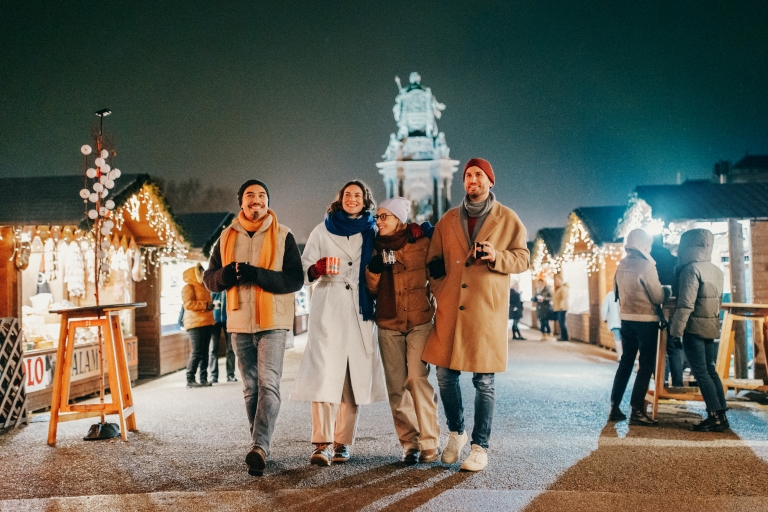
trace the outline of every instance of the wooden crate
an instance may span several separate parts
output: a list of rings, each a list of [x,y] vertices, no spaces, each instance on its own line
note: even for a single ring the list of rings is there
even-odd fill
[[[6,429],[18,427],[28,423],[26,397],[24,385],[24,375],[20,329],[20,324],[16,318],[0,318],[0,428]]]

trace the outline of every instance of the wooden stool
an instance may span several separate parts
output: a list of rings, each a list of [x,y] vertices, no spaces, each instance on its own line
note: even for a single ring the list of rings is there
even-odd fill
[[[111,414],[118,414],[122,441],[127,441],[126,430],[133,431],[137,430],[133,404],[130,377],[118,311],[146,306],[146,302],[110,305],[90,306],[53,310],[49,313],[61,314],[62,318],[53,383],[48,442],[50,446],[55,446],[58,423]],[[112,402],[95,404],[69,404],[70,379],[76,328],[98,327],[103,337],[106,365]],[[99,361],[100,377],[105,372]]]
[[[716,365],[716,370],[722,382],[725,391],[730,388],[748,390],[755,390],[768,391],[763,380],[757,379],[740,379],[730,378],[731,358],[735,349],[735,333],[732,326],[734,321],[754,321],[758,332],[762,333],[765,325],[765,318],[768,314],[768,304],[727,303],[721,305],[725,312],[723,320],[719,347]]]

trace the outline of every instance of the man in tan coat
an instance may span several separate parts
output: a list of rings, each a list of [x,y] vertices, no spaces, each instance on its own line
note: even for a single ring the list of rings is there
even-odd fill
[[[448,443],[442,455],[442,463],[456,463],[467,440],[464,425],[463,408],[459,379],[461,371],[473,372],[473,384],[476,390],[474,426],[472,436],[472,450],[461,466],[462,470],[479,471],[487,465],[487,454],[495,401],[494,373],[507,371],[507,322],[509,274],[520,273],[528,269],[529,253],[526,247],[526,230],[514,211],[498,203],[490,190],[496,181],[490,162],[474,157],[465,166],[463,178],[466,195],[461,206],[448,211],[436,225],[427,256],[430,275],[430,287],[437,301],[435,322],[423,354],[423,360],[436,366],[439,387],[450,433]]]

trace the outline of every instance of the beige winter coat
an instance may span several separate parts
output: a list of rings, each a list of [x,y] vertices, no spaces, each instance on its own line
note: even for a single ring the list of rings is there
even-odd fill
[[[430,279],[430,289],[438,301],[435,322],[423,354],[424,362],[456,370],[483,373],[504,372],[507,365],[507,330],[509,294],[509,274],[517,274],[529,269],[529,252],[526,246],[526,229],[514,211],[496,202],[481,227],[475,241],[489,241],[497,251],[495,264],[476,262],[472,256],[460,222],[459,208],[450,209],[436,224],[427,257],[428,262],[438,258],[444,259],[446,274],[442,279]]]

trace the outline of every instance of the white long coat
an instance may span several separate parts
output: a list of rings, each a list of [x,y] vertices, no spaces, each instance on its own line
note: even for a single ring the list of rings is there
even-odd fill
[[[362,244],[362,234],[357,234],[350,237],[332,235],[322,223],[315,227],[309,237],[302,256],[305,280],[308,284],[307,270],[322,257],[338,257],[340,261],[340,274],[319,277],[311,298],[306,348],[304,352],[290,398],[294,400],[340,403],[347,365],[349,363],[350,378],[356,404],[365,404],[387,400],[386,388],[377,338],[373,332],[375,325],[373,321],[364,321],[359,311],[359,272]]]

